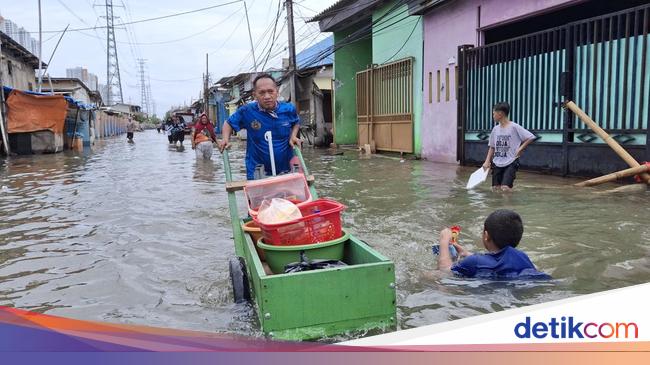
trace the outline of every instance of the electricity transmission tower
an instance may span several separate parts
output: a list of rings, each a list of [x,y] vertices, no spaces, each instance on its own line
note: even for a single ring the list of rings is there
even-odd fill
[[[106,105],[113,105],[117,103],[123,103],[123,95],[118,58],[117,47],[115,36],[113,6],[113,0],[105,0],[107,36],[107,100]]]
[[[140,78],[141,100],[141,105],[143,112],[148,115],[150,107],[149,109],[150,104],[149,99],[150,88],[148,87],[148,83],[145,82],[145,65],[146,59],[138,59],[139,68],[138,71]]]
[[[149,79],[149,75],[147,75],[147,99],[149,104],[148,105],[148,109],[152,116],[156,115],[156,111],[155,102],[152,97],[151,90],[151,84]]]

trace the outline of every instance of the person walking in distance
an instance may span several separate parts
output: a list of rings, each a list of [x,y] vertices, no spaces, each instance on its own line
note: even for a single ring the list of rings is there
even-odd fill
[[[192,147],[196,152],[196,158],[210,160],[213,153],[213,145],[217,140],[213,125],[212,124],[204,112],[199,118],[198,122],[195,124],[192,135]]]

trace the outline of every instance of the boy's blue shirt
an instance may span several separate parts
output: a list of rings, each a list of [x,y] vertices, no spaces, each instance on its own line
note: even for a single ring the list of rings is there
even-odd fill
[[[508,246],[498,251],[485,254],[474,254],[465,258],[452,266],[451,271],[455,274],[463,277],[474,278],[509,279],[518,279],[522,278],[531,279],[551,279],[549,275],[538,271],[525,253],[510,246]]]

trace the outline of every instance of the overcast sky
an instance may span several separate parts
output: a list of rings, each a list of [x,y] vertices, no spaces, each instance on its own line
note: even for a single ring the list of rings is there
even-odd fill
[[[209,70],[213,82],[224,76],[250,71],[253,67],[243,1],[205,11],[119,27],[116,31],[121,78],[125,102],[141,104],[137,59],[146,59],[146,67],[150,80],[152,97],[156,104],[156,112],[160,116],[172,106],[187,104],[198,98],[202,87],[202,75],[205,71],[205,54],[209,53]],[[105,26],[104,7],[105,0],[42,0],[43,60],[49,60],[60,34],[47,31],[61,31],[69,24],[71,29]],[[65,34],[49,67],[50,76],[64,77],[66,68],[82,66],[98,76],[101,84],[106,82],[106,28],[84,31],[70,31]],[[116,24],[169,15],[227,3],[233,0],[113,0]],[[319,33],[317,23],[306,24],[304,20],[333,4],[337,0],[296,0],[294,6],[297,49],[299,51],[329,35]],[[246,0],[254,43],[261,43],[256,48],[257,59],[262,58],[265,44],[272,32],[279,0]],[[33,38],[38,39],[38,0],[0,0],[0,14],[31,32]],[[280,67],[282,57],[286,57],[287,30],[284,26],[287,12],[283,12],[277,27],[279,36],[266,68]]]

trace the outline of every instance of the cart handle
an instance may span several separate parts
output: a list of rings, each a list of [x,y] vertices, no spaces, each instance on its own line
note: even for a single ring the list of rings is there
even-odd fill
[[[294,145],[293,150],[294,153],[298,158],[302,166],[302,168],[304,176],[310,176],[309,171],[307,167],[299,147]],[[313,199],[318,199],[319,197],[317,192],[313,183],[309,185],[309,188]]]
[[[226,182],[232,182],[232,176],[230,164],[229,159],[229,155],[228,150],[227,148],[223,150],[222,154],[224,166],[224,170],[226,178]]]
[[[293,148],[294,155],[297,156],[301,164],[301,166],[305,176],[309,176],[309,171],[304,160],[300,149],[298,146],[294,145]]]
[[[230,163],[229,158],[229,154],[228,149],[224,149],[222,155],[224,166],[224,170],[226,178],[226,182],[232,182],[232,175]],[[309,171],[307,167],[299,147],[294,146],[293,151],[298,158],[300,162],[305,176],[309,176]]]

